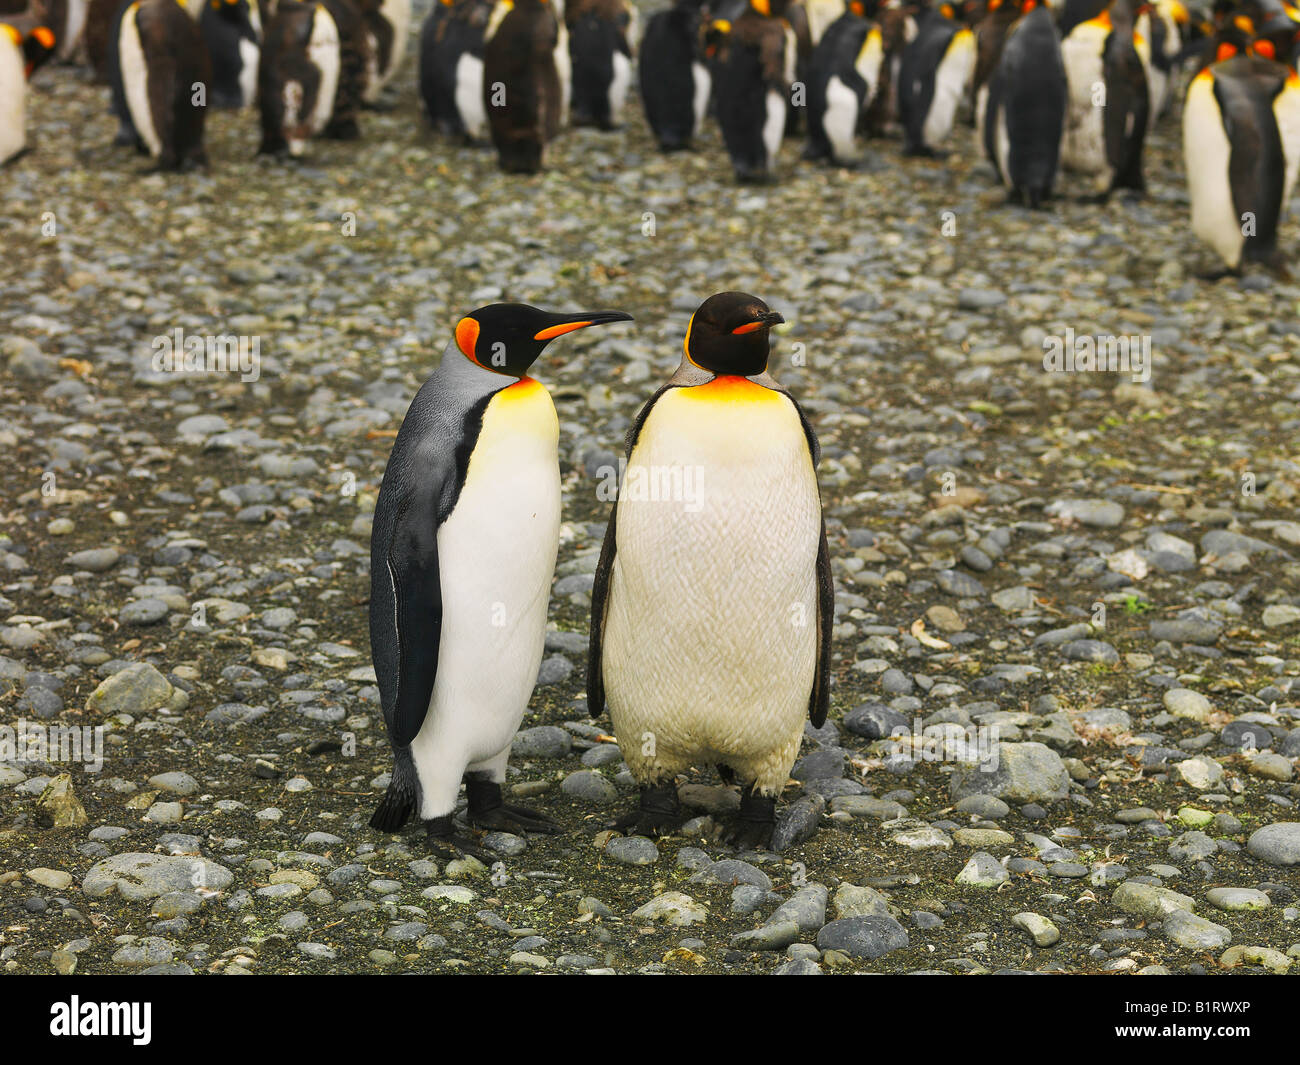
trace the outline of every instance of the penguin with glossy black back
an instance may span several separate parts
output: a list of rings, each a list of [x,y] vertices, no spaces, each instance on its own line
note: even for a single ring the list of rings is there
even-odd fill
[[[865,9],[862,0],[847,0],[844,13],[824,30],[813,53],[808,84],[808,136],[804,156],[808,160],[827,160],[841,167],[858,163],[857,135],[865,125],[866,113],[878,90],[884,62],[884,48],[880,27],[862,15]]]
[[[1219,38],[1215,51],[1223,58],[1198,72],[1189,86],[1183,109],[1183,145],[1193,232],[1214,250],[1230,273],[1238,273],[1245,261],[1260,262],[1284,275],[1287,270],[1277,245],[1277,227],[1286,210],[1300,172],[1300,78],[1293,68],[1267,57],[1275,51],[1271,41],[1255,41],[1255,53],[1240,51],[1234,43]],[[1262,42],[1265,55],[1257,54]]]
[[[419,92],[430,124],[444,135],[473,143],[483,143],[488,135],[488,123],[484,97],[484,37],[494,6],[492,0],[437,0],[422,29],[420,45]]]
[[[627,94],[632,82],[632,41],[634,37],[634,8],[625,0],[571,0],[565,5],[572,73],[571,114],[574,126],[592,126],[604,130],[611,130],[621,125]]]
[[[259,154],[303,155],[309,138],[320,136],[344,141],[360,137],[358,118],[369,68],[369,38],[361,11],[348,0],[324,0],[314,3],[279,0],[267,24],[259,65],[258,98],[262,132]]]
[[[1091,199],[1105,200],[1116,189],[1143,191],[1142,152],[1150,117],[1150,99],[1146,70],[1149,63],[1149,42],[1135,33],[1135,0],[1117,0],[1097,17],[1078,23],[1061,42],[1069,89],[1069,101],[1060,162],[1065,169],[1085,175],[1090,184]]]
[[[714,50],[711,62],[712,93],[722,137],[738,180],[743,183],[771,181],[780,145],[785,134],[795,70],[797,43],[792,28],[783,20],[783,0],[750,0],[750,6],[733,20],[715,20],[706,31],[706,45]]]
[[[770,328],[784,319],[754,295],[727,291],[707,299],[691,317],[678,370],[644,405],[627,436],[627,463],[609,519],[593,588],[587,685],[589,714],[609,713],[625,762],[640,786],[639,805],[615,827],[643,834],[670,834],[681,821],[675,777],[694,765],[715,764],[735,774],[743,787],[739,815],[728,835],[743,848],[766,846],[771,839],[776,803],[800,748],[806,718],[821,727],[829,704],[834,593],[816,472],[818,441],[799,405],[768,373]]]
[[[25,120],[26,85],[35,70],[55,55],[58,42],[48,26],[30,24],[33,20],[23,15],[0,21],[0,165],[8,164],[28,151]]]
[[[367,0],[361,5],[369,40],[367,79],[362,99],[367,107],[376,107],[384,88],[390,85],[405,56],[412,18],[411,0]]]
[[[485,34],[484,55],[484,103],[491,135],[501,169],[510,173],[536,173],[544,167],[546,146],[559,132],[565,96],[555,59],[560,23],[548,0],[498,0]]]
[[[371,541],[370,639],[383,714],[395,760],[390,784],[370,823],[377,830],[394,833],[414,814],[424,823],[430,849],[448,858],[460,851],[483,856],[474,839],[456,829],[453,816],[462,780],[466,783],[469,824],[476,829],[554,831],[553,823],[531,810],[504,804],[501,792],[511,745],[535,685],[544,645],[549,597],[559,539],[561,503],[557,416],[549,393],[527,373],[550,340],[586,327],[631,319],[619,311],[559,315],[521,304],[493,304],[461,318],[437,368],[413,399],[390,454],[375,508]]]
[[[261,20],[256,0],[207,0],[200,18],[200,27],[212,64],[213,79],[209,89],[209,102],[213,107],[234,109],[252,105],[256,96],[261,40]]]
[[[203,137],[212,67],[198,24],[202,0],[138,0],[124,10],[117,37],[118,70],[122,93],[136,137],[136,148],[150,155],[158,172],[207,166]]]
[[[675,0],[670,8],[652,14],[647,21],[639,49],[638,75],[640,94],[647,121],[661,150],[667,152],[690,149],[703,124],[711,93],[711,78],[702,41],[701,8],[706,0]]]
[[[1051,194],[1058,167],[1068,90],[1058,31],[1049,8],[1035,0],[1024,0],[1021,10],[1026,13],[1009,30],[986,98],[988,111],[983,124],[985,150],[1014,201],[1022,202],[1037,210]]]
[[[904,153],[910,155],[934,155],[941,151],[954,125],[958,108],[972,82],[976,60],[975,38],[970,29],[936,9],[925,9],[916,18],[917,34],[903,51],[898,77],[898,111],[904,134]]]

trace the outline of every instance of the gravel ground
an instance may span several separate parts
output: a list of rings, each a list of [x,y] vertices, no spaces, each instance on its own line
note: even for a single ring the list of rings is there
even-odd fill
[[[208,175],[139,176],[140,161],[114,148],[102,90],[65,67],[39,75],[28,109],[37,151],[0,176],[0,449],[0,722],[103,728],[103,767],[96,773],[43,752],[0,762],[0,970],[17,973],[446,971],[915,972],[1284,972],[1300,959],[1300,756],[1299,287],[1262,275],[1211,283],[1196,278],[1213,263],[1190,235],[1176,116],[1166,116],[1149,143],[1150,195],[1099,207],[1064,198],[1043,214],[1007,207],[962,127],[949,160],[901,159],[897,141],[873,142],[863,171],[812,169],[788,143],[779,183],[759,190],[735,187],[715,130],[697,154],[660,157],[635,106],[625,132],[570,131],[555,145],[551,171],[527,181],[499,175],[490,152],[453,148],[426,134],[415,104],[413,62],[399,75],[394,109],[364,115],[360,143],[315,143],[304,165],[257,160],[253,113],[211,116]],[[786,316],[774,370],[809,410],[826,452],[820,468],[837,588],[832,719],[809,738],[781,807],[780,853],[733,855],[718,842],[714,818],[739,800],[703,770],[682,785],[695,818],[668,840],[611,838],[603,823],[636,793],[615,746],[587,714],[582,690],[589,591],[608,508],[597,491],[636,409],[677,363],[687,316],[705,296],[728,287],[754,291]],[[389,767],[366,635],[369,513],[400,416],[463,311],[499,299],[632,311],[637,326],[565,339],[537,366],[560,411],[565,516],[545,663],[511,766],[510,788],[564,825],[553,838],[489,837],[500,863],[429,861],[418,828],[387,838],[366,827]],[[154,373],[152,339],[175,331],[258,337],[259,377]],[[1150,382],[1122,373],[1045,373],[1043,339],[1066,332],[1150,338]],[[993,773],[957,761],[968,739],[998,763]],[[1297,226],[1285,224],[1281,246],[1295,255]]]

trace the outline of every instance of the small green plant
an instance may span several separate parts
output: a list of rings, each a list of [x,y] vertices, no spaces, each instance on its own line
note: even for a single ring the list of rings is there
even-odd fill
[[[1123,602],[1123,608],[1126,614],[1133,615],[1140,615],[1148,612],[1153,609],[1153,605],[1148,601],[1142,599],[1136,595],[1126,596]]]

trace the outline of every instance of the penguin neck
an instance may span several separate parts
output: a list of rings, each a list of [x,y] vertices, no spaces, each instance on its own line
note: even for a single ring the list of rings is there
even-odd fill
[[[203,0],[176,0],[177,4],[197,23],[202,15],[203,6]]]
[[[517,383],[522,379],[512,375],[495,372],[471,361],[464,355],[453,338],[444,349],[441,360],[435,374],[440,386],[477,399],[484,397]]]

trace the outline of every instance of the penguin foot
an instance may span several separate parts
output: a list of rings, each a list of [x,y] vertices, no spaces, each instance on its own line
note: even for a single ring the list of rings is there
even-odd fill
[[[723,841],[739,850],[760,850],[769,848],[776,821],[776,798],[763,796],[747,790],[742,796],[739,812],[734,822],[724,833]]]
[[[530,808],[503,803],[501,785],[489,780],[471,778],[466,779],[467,805],[466,820],[475,828],[499,831],[528,832],[555,834],[561,830],[556,823],[544,815]]]
[[[447,862],[468,855],[489,866],[499,859],[480,847],[477,842],[469,836],[456,831],[452,814],[424,821],[426,832],[426,844],[430,852]]]
[[[637,808],[607,826],[617,831],[647,836],[661,836],[674,834],[681,825],[681,809],[675,783],[671,782],[642,787]]]

